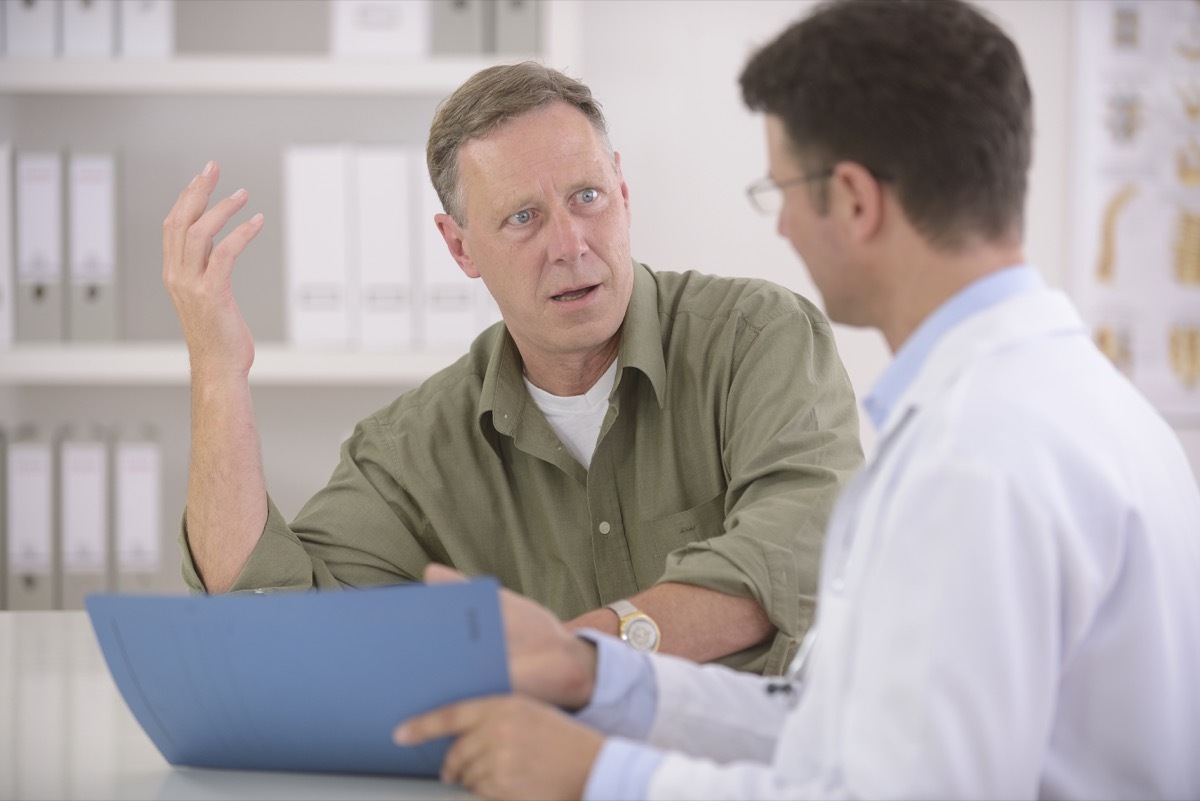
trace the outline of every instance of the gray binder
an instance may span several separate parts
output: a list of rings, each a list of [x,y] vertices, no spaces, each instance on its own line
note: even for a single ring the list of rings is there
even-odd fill
[[[58,600],[57,583],[54,568],[56,562],[54,545],[56,521],[54,450],[52,443],[33,427],[26,425],[18,428],[7,445],[6,486],[7,583],[6,608],[13,610],[42,610],[55,608]]]
[[[489,37],[494,0],[432,0],[432,55],[476,55],[490,51]]]
[[[540,32],[541,0],[496,0],[494,7],[495,52],[502,54],[537,54],[541,51]]]
[[[68,176],[67,251],[69,270],[66,317],[66,338],[75,341],[111,341],[117,339],[117,327],[116,160],[112,154],[71,154],[69,161]]]
[[[59,490],[58,543],[61,609],[84,609],[84,597],[89,593],[111,591],[111,460],[107,432],[100,426],[67,426],[60,433],[58,444],[58,484]]]
[[[16,324],[15,337],[17,341],[54,341],[63,339],[64,313],[63,284],[62,182],[61,155],[56,152],[20,152],[16,154],[15,177],[16,263]]]

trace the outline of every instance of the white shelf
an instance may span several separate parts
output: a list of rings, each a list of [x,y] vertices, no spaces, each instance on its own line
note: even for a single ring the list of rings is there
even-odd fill
[[[480,69],[500,61],[494,58],[442,58],[419,60],[348,60],[323,57],[197,58],[178,57],[166,60],[72,59],[0,59],[0,94],[209,94],[232,95],[395,94],[445,96]]]
[[[280,56],[245,57],[239,56],[206,57],[178,55],[168,59],[76,58],[0,58],[0,95],[143,94],[200,95],[413,95],[446,96],[477,71],[490,65],[532,58],[579,77],[580,27],[580,0],[554,0],[543,4],[542,54],[496,54],[465,57],[436,55],[414,59],[357,59],[319,55],[294,57]]]
[[[0,352],[0,386],[187,386],[189,382],[188,352],[181,343],[118,343],[109,345],[72,344],[20,345]],[[464,351],[376,351],[299,348],[280,345],[258,345],[249,381],[255,386],[414,386],[460,357]]]

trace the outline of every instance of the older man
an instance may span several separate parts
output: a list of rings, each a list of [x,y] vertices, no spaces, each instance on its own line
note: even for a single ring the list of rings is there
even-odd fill
[[[164,278],[180,318],[191,358],[193,427],[188,499],[182,535],[187,581],[208,592],[359,586],[416,579],[431,560],[498,577],[508,587],[539,601],[573,624],[620,634],[633,646],[775,674],[783,670],[810,621],[824,524],[846,477],[861,464],[854,397],[826,318],[805,299],[768,282],[656,271],[631,259],[630,194],[600,108],[585,85],[535,63],[484,69],[448,98],[435,116],[427,149],[430,176],[446,211],[435,220],[453,257],[468,276],[482,279],[498,304],[504,321],[481,334],[464,357],[356,426],[329,483],[288,524],[267,496],[248,381],[254,345],[229,286],[233,262],[264,225],[260,214],[213,241],[248,198],[241,190],[210,205],[220,171],[211,163],[183,190],[164,224]]]

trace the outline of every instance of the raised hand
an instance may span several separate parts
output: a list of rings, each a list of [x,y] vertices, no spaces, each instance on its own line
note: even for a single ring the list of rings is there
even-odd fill
[[[242,188],[208,207],[219,178],[219,166],[211,161],[181,192],[163,223],[163,280],[179,317],[190,356],[193,381],[228,377],[245,378],[254,360],[253,339],[233,295],[231,277],[236,260],[262,228],[264,218],[259,213],[234,228],[219,243],[214,240],[233,216],[245,206],[248,196]]]

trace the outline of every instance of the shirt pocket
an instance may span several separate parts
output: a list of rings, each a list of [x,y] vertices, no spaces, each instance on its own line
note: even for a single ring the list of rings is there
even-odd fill
[[[635,565],[648,563],[654,572],[655,580],[664,571],[667,557],[671,552],[692,543],[699,542],[724,533],[726,492],[722,490],[710,499],[694,507],[654,520],[638,523],[630,546],[636,554],[645,558],[635,558]]]

